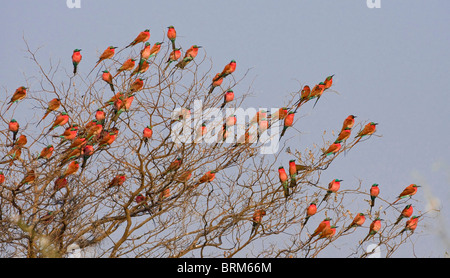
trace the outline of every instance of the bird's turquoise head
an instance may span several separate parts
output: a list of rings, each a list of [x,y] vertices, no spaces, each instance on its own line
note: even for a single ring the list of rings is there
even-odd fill
[[[373,187],[378,187],[378,183],[377,185],[376,183],[371,186]]]

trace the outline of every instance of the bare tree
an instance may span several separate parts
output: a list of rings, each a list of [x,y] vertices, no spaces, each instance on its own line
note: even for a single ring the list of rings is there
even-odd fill
[[[59,63],[44,66],[38,59],[38,50],[33,50],[24,39],[29,59],[36,65],[37,73],[32,76],[25,75],[24,83],[29,95],[17,102],[9,103],[14,92],[6,89],[1,108],[1,120],[6,128],[1,131],[2,175],[0,194],[1,218],[0,249],[3,257],[65,257],[74,247],[91,251],[91,256],[102,257],[316,257],[326,248],[342,238],[347,238],[358,229],[369,229],[369,222],[391,210],[401,212],[402,201],[386,209],[369,207],[369,191],[363,181],[355,188],[331,192],[327,186],[330,181],[321,181],[321,175],[338,156],[350,151],[357,144],[370,144],[372,134],[360,139],[355,132],[328,155],[324,154],[335,141],[324,135],[323,145],[301,150],[285,151],[283,136],[275,153],[262,155],[261,150],[269,143],[277,142],[289,111],[300,109],[319,98],[303,98],[301,106],[297,106],[302,90],[292,94],[285,110],[258,109],[241,125],[226,120],[237,112],[251,93],[251,86],[244,91],[241,85],[248,72],[241,76],[231,73],[225,74],[213,64],[204,51],[178,65],[183,58],[168,64],[173,49],[169,42],[156,56],[141,60],[142,43],[117,51],[112,58],[101,61],[98,67],[81,62],[75,75]],[[410,230],[403,232],[405,220],[394,226],[395,219],[387,219],[374,237],[377,244],[386,248],[389,257],[414,234]],[[305,226],[306,209],[312,201],[317,203],[317,214],[324,213],[343,229],[329,234],[331,226],[311,239],[317,220],[309,221]],[[286,155],[296,162],[296,174],[288,175],[288,183],[280,182],[278,171],[280,165],[286,165]],[[363,226],[343,231],[357,213],[364,213],[367,220]],[[28,122],[20,121],[15,140],[9,125],[14,116],[26,113]],[[347,255],[364,257],[369,254],[359,246],[362,239],[354,238],[354,247]],[[366,211],[346,211],[347,203],[367,202]],[[136,60],[133,70],[115,73],[128,58]],[[226,101],[225,94],[231,90],[240,91],[232,101]],[[104,70],[115,76],[110,84],[101,78]],[[387,206],[393,202],[378,195],[377,203]],[[60,100],[60,106],[53,111],[48,104],[54,99]],[[356,123],[352,130],[362,130],[367,123]],[[59,125],[54,124],[66,114],[69,121]],[[293,135],[297,131],[288,127],[286,133]],[[40,154],[46,147],[50,155]],[[225,109],[209,110],[223,105]],[[207,143],[207,137],[216,139]]]

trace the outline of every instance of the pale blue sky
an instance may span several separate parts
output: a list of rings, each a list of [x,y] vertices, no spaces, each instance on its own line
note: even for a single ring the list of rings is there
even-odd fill
[[[379,183],[382,194],[395,196],[410,183],[422,183],[413,175],[417,171],[430,186],[430,191],[441,199],[442,215],[450,229],[450,208],[447,201],[450,196],[450,150],[448,146],[450,121],[448,85],[450,33],[449,20],[450,0],[383,0],[381,9],[368,9],[365,0],[227,1],[129,1],[81,0],[81,9],[68,9],[65,0],[41,0],[37,1],[4,1],[0,8],[1,41],[0,64],[0,84],[3,94],[6,87],[10,93],[24,82],[23,73],[34,74],[37,70],[24,57],[23,33],[32,48],[42,46],[38,56],[45,62],[51,57],[70,70],[72,49],[82,48],[83,59],[79,70],[91,69],[99,55],[108,45],[125,46],[143,29],[151,28],[151,43],[164,38],[167,26],[174,25],[178,31],[180,43],[202,45],[218,71],[233,58],[239,63],[235,75],[240,76],[252,67],[246,85],[254,78],[253,89],[255,96],[248,105],[259,107],[282,107],[290,92],[299,90],[299,83],[313,85],[323,80],[327,75],[335,74],[334,88],[340,95],[331,93],[323,96],[316,108],[306,107],[302,113],[310,115],[297,121],[295,127],[305,134],[289,140],[289,147],[303,149],[321,138],[323,130],[339,129],[344,118],[350,114],[358,115],[357,121],[379,122],[377,134],[381,135],[359,145],[345,157],[341,157],[324,173],[323,180],[331,180],[339,172],[341,179],[356,182],[359,177],[368,187],[373,183]],[[442,257],[446,249],[433,232],[435,224],[420,227],[421,232],[414,250],[418,257]],[[412,256],[409,250],[400,249],[399,256]],[[425,202],[423,190],[416,196]]]

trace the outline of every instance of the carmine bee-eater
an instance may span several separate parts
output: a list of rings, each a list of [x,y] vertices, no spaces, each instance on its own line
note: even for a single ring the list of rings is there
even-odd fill
[[[297,180],[296,180],[298,172],[297,169],[295,162],[295,160],[290,160],[289,163],[289,167],[290,183],[290,187],[295,187],[297,184]]]
[[[250,238],[254,233],[256,233],[258,227],[261,225],[262,219],[263,216],[266,215],[266,211],[263,209],[256,209],[252,217],[252,229],[250,234]]]
[[[224,108],[226,104],[234,100],[234,91],[232,89],[228,89],[225,93],[224,96],[224,100],[220,108],[221,109],[223,109]]]
[[[174,26],[170,25],[172,26],[166,27],[168,28],[167,35],[168,39],[171,41],[172,45],[172,49],[174,50],[176,49],[175,42],[176,38],[177,34],[176,36],[176,31],[174,27]]]
[[[293,111],[289,111],[287,116],[284,118],[284,122],[283,129],[280,136],[280,140],[283,137],[287,129],[293,125],[295,113]]]
[[[370,201],[370,205],[371,209],[369,210],[372,210],[373,206],[374,206],[376,197],[378,196],[380,191],[379,190],[379,185],[375,183],[375,184],[372,185],[370,189],[370,196],[371,200]]]
[[[365,217],[364,213],[358,213],[354,218],[350,225],[342,232],[344,233],[350,229],[353,228],[357,227],[361,227],[364,223],[365,221]]]
[[[137,204],[141,204],[145,202],[146,200],[145,196],[140,193],[135,197],[135,201]]]
[[[13,140],[12,138],[13,144],[16,140],[16,138],[19,128],[19,123],[14,119],[12,119],[9,124],[8,126],[9,128],[9,132],[10,130],[13,134]]]
[[[209,171],[202,176],[194,186],[194,188],[198,187],[200,184],[208,182],[210,183],[211,182],[215,179],[215,174],[218,173],[214,170],[210,170],[212,171]]]
[[[131,46],[133,46],[139,43],[148,41],[151,35],[150,34],[150,30],[148,29],[145,30],[139,33],[137,37],[127,46],[124,48],[127,48]]]
[[[378,123],[371,122],[367,124],[355,137],[361,137],[358,139],[360,139],[365,136],[370,135],[372,135],[376,130],[376,125],[378,125]]]
[[[109,146],[115,141],[116,137],[116,133],[114,132],[109,131],[104,131],[104,135],[101,138],[98,143],[99,147],[102,148]]]
[[[367,235],[362,241],[360,245],[364,242],[371,237],[372,237],[380,231],[381,227],[381,223],[382,219],[381,220],[378,216],[370,225],[369,229],[369,233]]]
[[[149,52],[149,57],[146,59],[148,59],[155,56],[159,53],[161,49],[161,44],[162,46],[163,42],[156,42],[152,47]]]
[[[72,57],[72,61],[74,69],[73,70],[73,71],[74,76],[77,72],[77,69],[78,65],[80,62],[82,58],[81,52],[80,54],[81,49],[75,49],[73,52]]]
[[[131,74],[131,76],[138,74],[140,74],[144,73],[148,70],[150,65],[148,61],[144,59],[141,58],[140,62],[138,64]]]
[[[132,71],[135,65],[135,59],[129,58],[131,59],[128,59],[123,63],[119,69],[117,69],[117,73],[112,77],[114,78],[119,74],[124,71]]]
[[[176,64],[176,67],[178,67],[182,69],[184,69],[186,66],[188,64],[197,56],[199,47],[200,48],[202,48],[202,46],[194,45],[187,50],[184,57],[180,62]]]
[[[25,146],[27,142],[27,138],[26,135],[20,135],[16,142],[14,143],[14,147],[21,148]]]
[[[151,138],[153,133],[152,126],[149,125],[145,127],[143,131],[143,140],[145,144],[147,144],[149,139]]]
[[[329,76],[328,76],[323,83],[324,83],[325,90],[329,89],[332,85],[333,84],[333,80],[334,74]]]
[[[95,68],[103,61],[107,59],[109,59],[113,57],[115,53],[115,49],[118,47],[110,46],[102,53],[102,54],[99,58],[99,59],[94,67],[88,75],[90,75]]]
[[[92,145],[87,145],[83,147],[82,152],[82,164],[81,166],[83,170],[86,166],[87,161],[92,154],[94,153],[94,149]]]
[[[161,211],[162,209],[162,205],[164,201],[164,199],[166,199],[170,197],[171,193],[170,188],[166,188],[160,192],[158,201],[159,203],[159,209],[157,210]]]
[[[405,228],[399,233],[401,234],[406,231],[411,231],[412,234],[417,227],[418,222],[419,218],[419,216],[412,216],[412,218],[406,221]]]
[[[306,211],[306,215],[305,220],[303,224],[303,226],[305,226],[311,216],[315,215],[317,211],[317,207],[316,202],[311,202]]]
[[[413,213],[413,208],[411,204],[408,204],[402,211],[400,215],[397,219],[394,225],[397,225],[402,219],[411,217]]]
[[[113,78],[112,74],[107,70],[104,70],[102,75],[102,80],[109,84],[111,89],[111,91],[115,92],[114,86],[112,82]]]
[[[341,131],[338,136],[336,140],[337,141],[345,141],[350,137],[351,133],[351,128],[346,128],[342,130]]]
[[[237,119],[236,115],[232,114],[234,115],[230,115],[226,120],[225,125],[226,127],[230,127],[235,125],[237,121]]]
[[[220,77],[220,73],[217,73],[212,80],[212,82],[210,86],[210,89],[207,95],[208,96],[212,93],[215,88],[221,85],[223,81],[223,77]]]
[[[140,52],[140,59],[142,59],[146,60],[150,57],[150,53],[151,45],[149,42],[146,42],[143,49]]]
[[[130,91],[131,93],[136,92],[142,89],[144,85],[144,80],[141,78],[137,78],[130,86]]]
[[[67,179],[65,177],[61,176],[60,176],[55,180],[54,185],[54,190],[57,191],[61,190],[63,188],[67,187],[68,183]]]
[[[301,91],[300,95],[300,99],[293,105],[297,107],[296,108],[294,111],[295,113],[297,110],[302,104],[307,102],[310,98],[311,90],[309,86],[307,85],[305,85]]]
[[[168,173],[177,171],[181,166],[182,161],[181,157],[177,157],[174,161],[172,161],[166,171]]]
[[[400,200],[408,197],[410,198],[417,193],[418,187],[420,187],[421,186],[415,184],[411,184],[405,188],[399,195],[397,198],[397,200],[389,206],[393,205]]]
[[[170,53],[169,57],[166,62],[167,64],[164,70],[164,71],[167,70],[167,69],[171,63],[178,60],[181,56],[181,48],[176,48]]]
[[[337,226],[333,225],[329,226],[331,227],[325,227],[323,231],[321,232],[319,236],[313,243],[321,239],[330,239],[335,235]]]
[[[119,92],[117,93],[106,102],[105,102],[103,107],[100,108],[105,108],[110,105],[113,105],[117,99],[122,99],[126,96],[125,95],[123,92]]]
[[[323,156],[327,156],[336,154],[341,148],[341,141],[335,141],[334,143],[330,145],[326,151],[321,155]]]
[[[34,170],[32,169],[26,173],[24,177],[19,184],[16,189],[17,190],[24,185],[26,185],[33,184],[36,178],[36,174]]]
[[[86,138],[82,137],[80,138],[75,138],[72,142],[68,149],[69,150],[73,150],[79,148],[83,146],[87,143]]]
[[[97,109],[97,110],[95,114],[95,118],[97,121],[98,122],[102,124],[103,125],[105,121],[106,115],[106,113],[102,110],[104,109],[101,108]]]
[[[332,218],[326,217],[318,226],[313,233],[314,234],[311,234],[308,240],[305,244],[308,244],[312,239],[313,238],[321,233],[326,229],[330,228],[331,227],[330,223],[331,219]]]
[[[67,113],[65,112],[61,112],[55,119],[52,125],[49,130],[50,131],[51,131],[60,126],[62,126],[69,122],[69,117]]]
[[[351,128],[350,129],[354,126],[355,120],[356,117],[358,117],[354,115],[350,115],[344,120],[343,125],[341,130],[343,130],[347,128]]]
[[[193,170],[192,172],[192,170],[188,170],[186,171],[185,171],[179,175],[176,179],[176,181],[181,183],[185,183],[191,178]]]
[[[76,138],[78,130],[77,128],[68,128],[70,129],[66,129],[63,134],[62,134],[58,136],[62,139],[61,143],[63,143],[68,140],[72,140]]]
[[[51,112],[55,111],[60,108],[61,102],[59,98],[54,98],[48,102],[48,107],[47,105],[46,111],[43,117],[37,124],[38,125],[39,125],[41,121],[45,119]]]
[[[219,77],[220,77],[224,78],[230,74],[231,74],[235,71],[236,67],[236,62],[235,60],[231,60],[231,62],[225,66],[223,70],[220,74]]]
[[[78,171],[79,167],[79,165],[78,161],[75,160],[71,162],[66,169],[63,175],[63,177],[67,177],[68,176],[74,174]]]
[[[322,200],[319,204],[319,207],[322,202],[327,200],[332,193],[336,193],[340,188],[340,183],[344,180],[337,179],[335,179],[328,184],[328,189],[326,193],[326,194]]]
[[[13,103],[17,103],[18,102],[26,97],[28,88],[23,86],[22,86],[18,88],[17,88],[15,92],[8,103],[9,105],[6,110],[5,112],[9,110],[9,109]]]
[[[124,174],[120,174],[116,176],[109,182],[109,183],[107,188],[105,189],[109,189],[113,187],[118,187],[122,185],[126,180],[126,176]]]
[[[40,154],[37,159],[41,159],[41,158],[49,160],[52,155],[54,150],[53,144],[52,146],[51,144],[47,146],[48,147],[43,148]]]
[[[284,196],[286,198],[290,197],[289,196],[289,183],[288,176],[283,166],[280,166],[278,169],[279,179],[283,188]]]
[[[320,84],[315,85],[311,91],[310,98],[316,98],[316,100],[313,106],[313,108],[314,108],[321,97],[325,89],[325,84],[322,82],[318,83]]]

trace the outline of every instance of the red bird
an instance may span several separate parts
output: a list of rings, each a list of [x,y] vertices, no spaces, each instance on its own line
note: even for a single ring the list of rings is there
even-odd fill
[[[118,175],[112,179],[108,185],[107,189],[109,189],[113,187],[117,187],[123,185],[123,184],[126,180],[126,176],[124,174],[120,174]]]
[[[27,94],[27,87],[22,86],[18,88],[17,88],[15,92],[8,103],[9,105],[6,110],[5,112],[8,111],[12,104],[17,102],[25,98]]]
[[[341,130],[343,130],[347,128],[352,128],[354,126],[355,120],[355,118],[358,116],[350,115],[344,120],[343,125]]]
[[[282,136],[283,137],[287,129],[293,125],[295,113],[292,111],[290,111],[284,119],[284,124],[282,132],[280,136],[280,140]]]
[[[396,225],[404,218],[410,218],[413,213],[413,206],[412,208],[411,204],[408,204],[402,211],[400,215],[397,219],[397,221],[393,224]]]
[[[149,57],[147,59],[155,56],[160,52],[161,48],[161,46],[163,42],[156,42],[153,46],[149,51]]]
[[[174,27],[174,26],[170,25],[172,26],[166,27],[168,28],[167,35],[168,39],[171,41],[172,45],[172,49],[174,50],[176,49],[175,45],[176,35],[177,37],[176,31]]]
[[[47,147],[43,148],[40,154],[37,159],[41,159],[42,158],[46,159],[50,159],[51,155],[52,156],[54,149],[53,145],[48,145]]]
[[[397,200],[393,203],[390,205],[393,205],[398,201],[401,199],[405,198],[410,197],[410,198],[417,193],[418,187],[420,187],[420,186],[415,184],[411,184],[405,188],[399,195]]]
[[[115,54],[115,49],[118,47],[110,46],[109,46],[102,54],[99,58],[99,59],[94,67],[88,75],[103,61],[107,59],[108,59],[112,58]]]
[[[256,209],[252,217],[252,229],[250,235],[250,237],[256,232],[257,228],[261,225],[262,219],[263,216],[266,215],[266,211],[263,209]]]
[[[413,216],[412,218],[407,221],[405,227],[400,233],[402,233],[406,231],[411,231],[413,233],[416,228],[417,228],[419,216]]]
[[[376,197],[378,196],[380,191],[379,190],[378,184],[373,184],[370,189],[370,196],[371,200],[370,202],[371,210],[373,206],[374,206]]]
[[[312,238],[318,235],[324,231],[325,229],[329,229],[331,226],[330,227],[330,222],[331,218],[328,217],[324,219],[318,226],[307,242],[308,243],[310,242]]]
[[[364,213],[358,213],[354,218],[350,225],[342,232],[345,232],[352,228],[356,227],[360,227],[364,224],[365,220],[365,216]]]
[[[284,194],[284,197],[287,198],[289,197],[289,189],[288,184],[289,186],[288,176],[283,166],[280,166],[278,169],[279,179],[282,185]]]
[[[176,181],[181,183],[185,183],[191,178],[193,170],[192,172],[192,170],[188,170],[184,172],[177,177]]]
[[[45,119],[48,115],[50,113],[60,108],[61,102],[59,98],[55,98],[51,100],[50,100],[47,107],[46,112],[43,117],[37,124],[38,125],[39,125],[41,121]]]
[[[141,78],[137,78],[130,86],[130,92],[136,92],[142,89],[144,85],[144,80]]]
[[[66,177],[73,174],[77,172],[79,168],[79,163],[75,160],[71,162],[66,169],[63,175],[63,177]]]
[[[113,78],[111,74],[108,70],[104,70],[102,75],[102,80],[109,84],[112,91],[115,92],[114,86],[112,82]]]
[[[345,141],[350,137],[351,133],[351,128],[346,128],[342,130],[341,131],[336,140],[337,141]]]
[[[233,59],[230,63],[225,66],[223,70],[219,76],[219,77],[224,78],[230,74],[231,74],[235,71],[236,67],[236,61],[234,60]]]
[[[303,224],[303,226],[305,226],[311,216],[315,215],[317,211],[317,207],[315,202],[312,202],[308,207],[306,211],[306,215],[305,220]]]
[[[147,29],[139,33],[137,37],[127,46],[124,48],[127,48],[131,46],[133,46],[139,43],[148,41],[151,35],[149,29]]]
[[[210,84],[210,89],[208,93],[208,96],[212,93],[215,88],[221,85],[223,81],[223,77],[220,76],[220,73],[217,73],[214,78],[213,78],[211,86]]]
[[[212,171],[209,171],[202,176],[194,186],[194,188],[198,187],[200,184],[208,182],[212,182],[215,178],[216,171],[214,170],[210,170]]]
[[[341,146],[341,141],[336,141],[331,145],[330,145],[328,149],[321,155],[323,156],[327,156],[335,154],[340,150],[342,145]]]
[[[5,177],[2,171],[0,171],[0,185],[2,185],[5,181]]]
[[[19,123],[14,119],[12,119],[9,124],[8,126],[9,128],[9,132],[10,130],[13,134],[13,144],[16,140],[16,138],[19,128]]]
[[[340,188],[340,183],[344,180],[337,179],[335,179],[328,184],[328,189],[326,194],[319,205],[324,201],[326,201],[332,193],[336,193]]]
[[[372,135],[376,130],[376,125],[378,125],[378,123],[370,122],[359,132],[355,138],[357,137],[361,137],[358,139],[360,139],[365,136],[370,135]]]
[[[224,95],[224,101],[220,108],[221,109],[223,109],[227,103],[228,103],[234,100],[234,94],[233,90],[230,89],[226,91]]]
[[[193,45],[186,51],[184,58],[180,62],[176,64],[176,67],[178,67],[182,69],[184,69],[186,66],[188,64],[196,57],[198,53],[198,49],[202,47],[201,46]]]
[[[75,75],[77,73],[77,69],[78,65],[80,62],[82,58],[82,55],[80,53],[81,49],[75,49],[73,52],[72,58],[72,62],[74,67],[73,74]]]
[[[149,139],[152,137],[153,131],[151,126],[150,125],[146,127],[145,127],[143,131],[143,139],[146,144],[147,144]]]
[[[69,117],[67,113],[65,112],[61,112],[56,118],[49,130],[50,131],[60,126],[62,126],[66,124],[69,120]]]
[[[135,59],[129,58],[131,59],[126,60],[117,71],[116,75],[112,77],[114,78],[119,74],[124,71],[132,71],[135,65]]]

